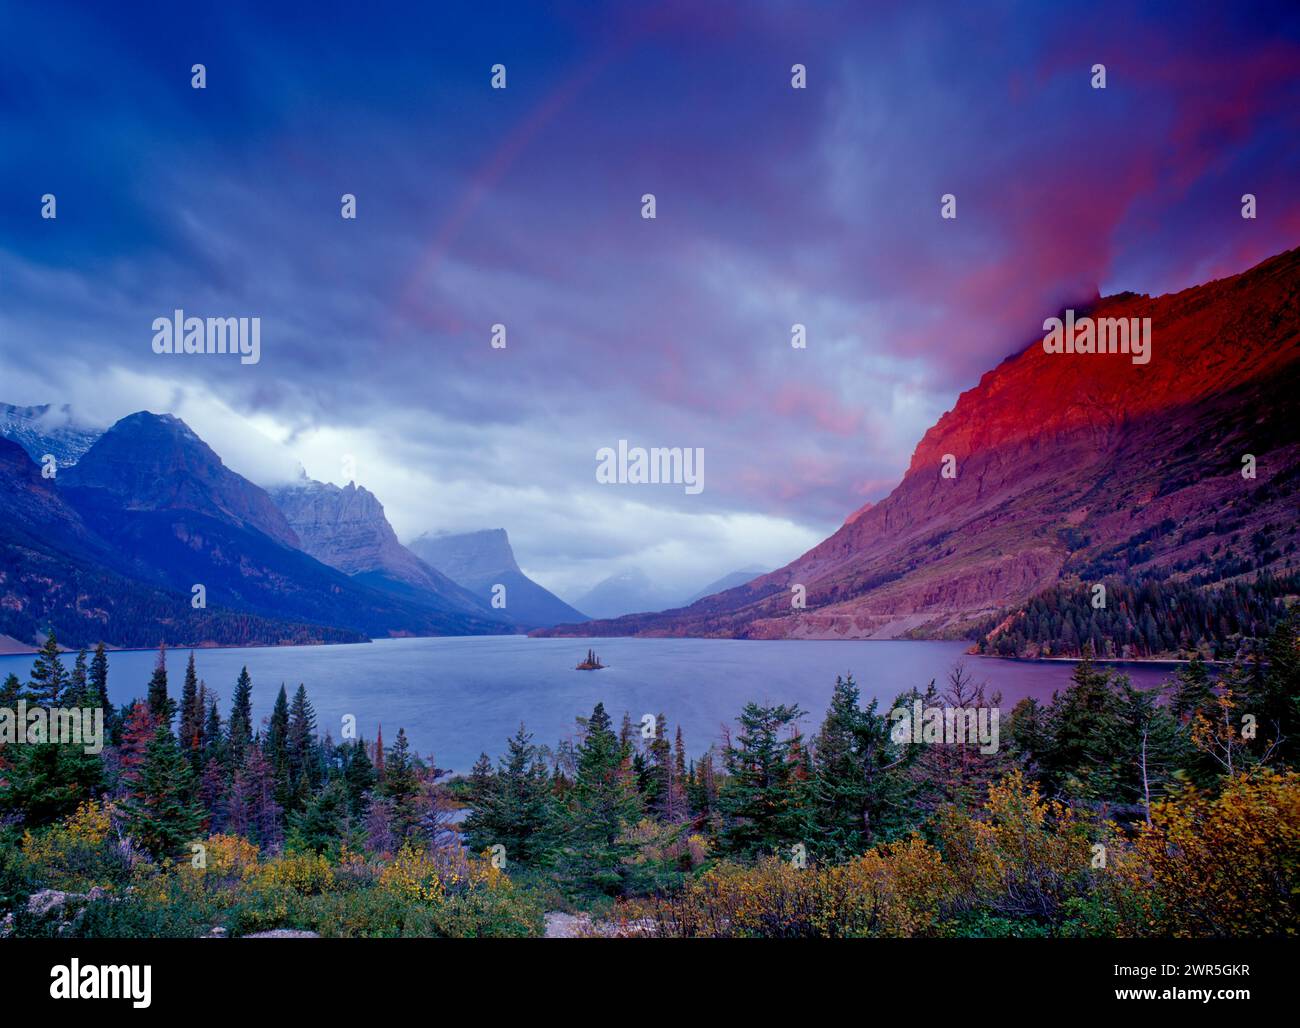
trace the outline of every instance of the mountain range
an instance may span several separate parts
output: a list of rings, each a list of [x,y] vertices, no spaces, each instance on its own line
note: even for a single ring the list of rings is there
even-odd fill
[[[642,568],[633,567],[618,572],[605,578],[577,600],[577,605],[597,619],[610,619],[630,614],[688,605],[701,598],[744,584],[765,573],[766,569],[753,567],[729,573],[696,590],[687,597],[679,591],[654,581]]]
[[[517,630],[440,576],[435,580],[450,593],[445,598],[427,590],[412,596],[349,575],[303,552],[297,532],[265,491],[231,470],[186,424],[171,415],[140,412],[123,419],[99,436],[74,465],[48,479],[18,444],[1,439],[0,484],[7,516],[0,542],[0,633],[33,644],[52,623],[63,641],[74,645],[102,640],[114,645],[201,644],[355,641],[384,636],[500,633]]]
[[[306,478],[265,490],[225,466],[220,457],[181,420],[171,415],[137,411],[102,433],[77,425],[69,409],[4,405],[0,409],[0,492],[8,518],[0,533],[0,635],[29,646],[39,643],[50,624],[69,645],[103,640],[118,646],[183,645],[350,641],[393,635],[500,634],[586,618],[527,577],[519,568],[504,531],[421,537],[417,545],[453,570],[455,579],[400,543],[377,497],[353,483],[340,487]],[[492,586],[506,585],[504,608],[492,605]],[[42,457],[53,452],[57,467],[42,474]]]
[[[467,589],[490,608],[496,587],[503,587],[497,594],[504,607],[492,608],[523,628],[586,621],[587,616],[526,576],[518,565],[505,529],[499,528],[459,534],[424,534],[411,542],[410,549],[430,565],[435,566]]]
[[[751,638],[961,637],[1061,585],[1114,580],[1165,580],[1202,586],[1296,571],[1300,437],[1300,250],[1291,250],[1235,276],[1159,297],[1125,293],[1095,301],[1075,318],[1150,320],[1152,360],[1138,364],[1127,354],[1050,353],[1036,338],[990,371],[923,435],[899,484],[886,498],[855,509],[829,538],[776,572],[736,571],[684,603],[635,568],[613,575],[570,606],[522,573],[504,530],[426,535],[403,547],[376,497],[365,488],[300,480],[269,492],[231,470],[184,422],[168,414],[132,413],[102,433],[81,425],[68,407],[0,407],[0,634],[33,645],[52,624],[64,642],[133,646],[348,641],[387,636],[531,632],[560,635],[688,635]]]
[[[88,450],[101,433],[78,422],[70,406],[66,404],[56,408],[49,404],[22,407],[0,402],[0,437],[13,441],[23,448],[35,462],[42,463],[46,454],[54,455],[58,467],[69,467],[75,464]]]
[[[856,510],[833,535],[783,568],[677,609],[554,628],[540,635],[682,635],[752,638],[835,638],[954,637],[1060,583],[1123,576],[1215,581],[1296,569],[1298,483],[1300,472],[1300,250],[1290,250],[1235,276],[1159,297],[1126,293],[1097,300],[1077,317],[1151,319],[1152,358],[1140,365],[1125,353],[1047,353],[1039,336],[986,374],[920,440],[900,484],[885,498]]]

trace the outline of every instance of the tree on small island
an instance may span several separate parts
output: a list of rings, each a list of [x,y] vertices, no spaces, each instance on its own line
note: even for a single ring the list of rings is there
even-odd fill
[[[579,670],[588,670],[603,669],[605,666],[594,653],[593,649],[589,649],[586,659],[575,668]]]

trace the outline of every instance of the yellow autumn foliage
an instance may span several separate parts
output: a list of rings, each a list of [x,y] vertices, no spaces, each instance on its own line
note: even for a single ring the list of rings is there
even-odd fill
[[[328,859],[322,855],[310,853],[283,854],[260,865],[253,878],[257,886],[271,890],[284,889],[303,895],[329,892],[335,885],[335,872]]]
[[[1295,936],[1300,933],[1300,773],[1261,770],[1228,778],[1217,797],[1196,793],[1153,805],[1152,824],[1141,830],[1131,853],[1115,868],[1114,893],[1120,916],[1119,934],[1126,936],[1155,935],[1185,938],[1236,936]]]

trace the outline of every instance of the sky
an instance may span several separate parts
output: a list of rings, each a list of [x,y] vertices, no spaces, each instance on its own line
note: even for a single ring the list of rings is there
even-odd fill
[[[784,565],[897,484],[922,433],[988,370],[1040,335],[1043,317],[1110,292],[1165,293],[1239,271],[1300,242],[1300,8],[1292,4],[895,4],[721,0],[658,3],[158,4],[0,3],[0,402],[71,404],[80,419],[103,426],[140,408],[182,416],[236,471],[269,486],[298,472],[342,484],[351,476],[378,495],[403,541],[426,532],[506,527],[524,571],[571,600],[605,576],[632,567],[685,592],[740,567]],[[261,361],[154,354],[152,321],[179,308],[194,316],[261,318]],[[619,443],[703,449],[705,487],[598,483],[596,451]],[[1245,192],[1257,195],[1257,219],[1240,217]],[[340,217],[342,194],[356,196],[357,218]],[[41,218],[43,195],[56,196],[57,219]],[[806,325],[807,348],[791,347],[793,324]],[[957,218],[940,218],[945,193],[956,196]],[[806,89],[791,88],[793,64],[806,66]],[[191,88],[194,63],[206,66],[206,88]],[[506,325],[506,347],[491,347],[492,325]],[[495,64],[505,65],[506,89],[491,88]],[[1106,89],[1091,86],[1096,63],[1106,66]],[[642,218],[645,193],[655,194],[656,218]]]

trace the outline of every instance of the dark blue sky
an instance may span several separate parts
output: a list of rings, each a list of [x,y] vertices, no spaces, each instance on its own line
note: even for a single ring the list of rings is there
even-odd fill
[[[1300,13],[1294,5],[697,3],[173,4],[0,5],[0,400],[68,403],[102,423],[143,407],[182,415],[239,471],[268,482],[301,461],[313,476],[340,482],[344,456],[385,503],[403,538],[428,530],[506,526],[526,568],[570,597],[607,572],[633,565],[688,586],[745,565],[783,563],[897,482],[922,431],[987,369],[1034,337],[1047,313],[1103,291],[1167,292],[1239,270],[1300,242]],[[154,355],[149,325],[178,306],[193,314],[261,316],[263,360],[256,366]],[[706,490],[597,486],[594,451],[619,440],[706,449]],[[791,323],[808,325],[808,350],[790,349]],[[957,194],[958,220],[939,219],[939,197]],[[338,217],[343,192],[358,196],[358,220]],[[42,194],[58,196],[58,220],[39,218]],[[1258,195],[1259,218],[1240,218],[1242,193]],[[494,322],[509,328],[505,351],[487,345]],[[808,89],[789,88],[793,63],[807,65]],[[507,65],[507,90],[488,88],[494,63]],[[1107,65],[1107,90],[1090,88],[1091,65]],[[644,192],[658,197],[657,220],[639,217]],[[207,89],[189,88],[193,63],[207,65]]]

